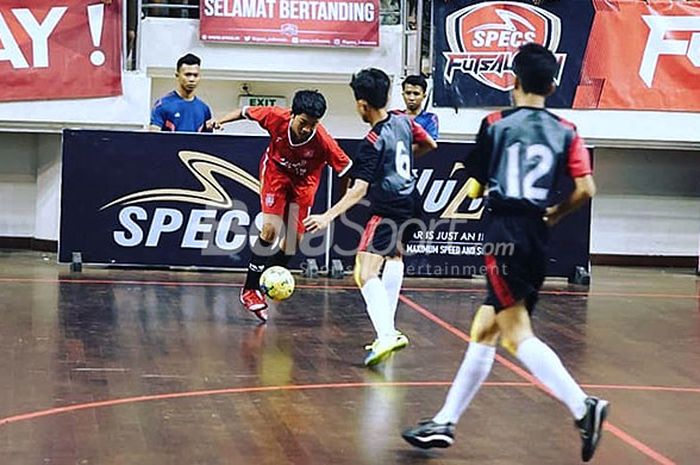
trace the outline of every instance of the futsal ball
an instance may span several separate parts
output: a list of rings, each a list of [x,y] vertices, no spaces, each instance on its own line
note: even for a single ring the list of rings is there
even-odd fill
[[[272,266],[264,271],[260,279],[260,288],[263,293],[270,298],[277,301],[285,300],[292,295],[295,287],[295,281],[290,271],[282,266]]]

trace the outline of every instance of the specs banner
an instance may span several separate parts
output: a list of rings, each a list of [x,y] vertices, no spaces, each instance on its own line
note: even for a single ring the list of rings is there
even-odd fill
[[[573,9],[568,2],[552,2],[539,7],[524,1],[462,1],[434,2],[436,38],[434,101],[436,106],[453,107],[504,106],[509,104],[509,93],[514,85],[512,62],[519,45],[530,42],[540,43],[553,52],[561,67],[556,78],[557,92],[547,100],[548,106],[559,108],[700,111],[700,3],[659,0],[645,2],[634,0],[580,0]]]
[[[6,80],[0,91],[0,101],[66,99],[113,96],[122,94],[121,77],[121,0],[113,0],[111,4],[104,4],[99,0],[0,0],[0,72]]]
[[[515,77],[512,71],[513,58],[521,45],[532,42],[540,43],[553,52],[561,66],[556,79],[559,89],[548,101],[548,105],[554,107],[571,107],[579,80],[584,53],[594,14],[593,6],[590,0],[578,0],[574,8],[567,2],[554,2],[550,6],[538,7],[529,2],[505,1],[456,0],[447,2],[433,2],[435,27],[434,100],[436,107],[465,107],[506,106],[510,104],[509,92],[514,88]]]

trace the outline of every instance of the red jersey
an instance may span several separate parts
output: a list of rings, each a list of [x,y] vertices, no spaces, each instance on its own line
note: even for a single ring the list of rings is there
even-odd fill
[[[349,157],[339,146],[322,125],[318,124],[310,138],[303,143],[297,144],[292,143],[290,124],[292,119],[291,110],[278,107],[245,106],[242,110],[243,116],[250,120],[254,120],[270,134],[270,142],[263,156],[262,166],[271,161],[282,171],[294,178],[300,184],[318,185],[323,168],[327,163],[341,176],[347,172],[352,163]]]

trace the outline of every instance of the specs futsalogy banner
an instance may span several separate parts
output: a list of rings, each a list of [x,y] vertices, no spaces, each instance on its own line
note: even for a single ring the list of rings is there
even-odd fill
[[[200,0],[200,37],[202,41],[244,43],[270,45],[350,47],[374,47],[379,45],[380,0],[312,0],[243,1],[239,0]]]
[[[84,263],[155,266],[177,266],[211,268],[247,268],[251,247],[262,226],[258,176],[260,157],[268,143],[268,138],[215,135],[66,130],[64,134],[59,257],[60,262],[71,262],[72,252],[81,252]],[[466,198],[465,182],[472,174],[463,162],[471,144],[442,143],[438,150],[419,159],[414,170],[421,201],[423,230],[415,234],[406,246],[407,272],[412,275],[427,276],[478,274],[483,262],[485,212],[482,201]],[[301,251],[290,266],[297,269],[304,258],[316,258],[322,266],[329,259],[341,259],[347,268],[352,268],[355,254],[368,218],[369,207],[366,203],[353,209],[322,234],[303,237]],[[556,227],[550,246],[548,275],[570,277],[578,266],[587,267],[589,255],[590,205],[573,214]],[[316,196],[313,212],[322,212],[341,197],[342,183],[328,171],[323,177]],[[339,140],[340,145],[350,156],[354,155],[359,140]],[[555,200],[559,200],[571,190],[571,183],[562,177]]]
[[[39,100],[114,96],[122,94],[121,79],[121,17],[122,1],[114,0],[108,5],[96,0],[1,0],[0,5],[0,70],[5,80],[0,93],[0,101]]]
[[[569,108],[661,110],[700,110],[700,6],[685,2],[667,1],[642,2],[630,0],[582,0],[573,2],[552,2],[539,7],[528,2],[512,1],[466,1],[434,2],[435,32],[435,105],[452,107],[500,106],[509,104],[509,92],[513,87],[512,61],[519,46],[528,42],[538,42],[553,51],[560,65],[557,93],[547,100],[551,107]]]

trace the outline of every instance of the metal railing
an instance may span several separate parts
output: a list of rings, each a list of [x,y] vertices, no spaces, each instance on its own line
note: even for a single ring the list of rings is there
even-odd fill
[[[145,16],[184,18],[199,18],[199,0],[144,0],[142,4],[142,11]],[[406,3],[399,0],[380,0],[380,23],[383,25],[396,25],[401,23],[401,15],[402,3]]]
[[[403,29],[402,60],[402,75],[415,74],[424,71],[430,74],[431,69],[422,69],[423,59],[432,64],[432,15],[431,0],[380,0],[380,25],[402,25]],[[137,2],[139,14],[139,20],[145,17],[161,17],[199,19],[199,0],[126,0]],[[127,69],[133,69],[135,61],[132,56],[127,62]],[[411,41],[415,48],[409,53],[409,45]],[[424,14],[429,8],[430,16]],[[138,43],[134,50],[139,50]],[[141,41],[138,35],[136,40]]]

